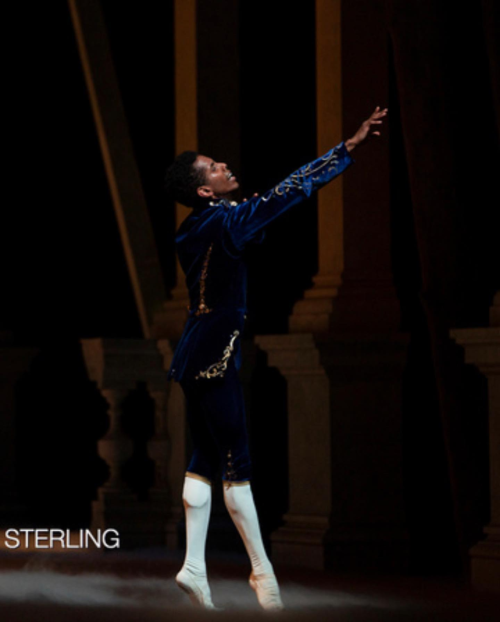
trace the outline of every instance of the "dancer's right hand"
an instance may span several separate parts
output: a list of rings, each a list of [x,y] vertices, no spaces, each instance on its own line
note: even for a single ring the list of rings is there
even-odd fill
[[[369,118],[363,122],[358,130],[353,137],[349,139],[345,142],[346,148],[350,151],[356,147],[359,146],[365,142],[367,138],[381,137],[381,132],[372,130],[372,126],[382,124],[382,120],[387,114],[388,108],[381,110],[379,105],[375,110]]]

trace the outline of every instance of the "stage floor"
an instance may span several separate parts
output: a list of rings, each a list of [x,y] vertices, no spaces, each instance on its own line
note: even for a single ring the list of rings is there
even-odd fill
[[[225,611],[215,612],[194,609],[186,595],[175,585],[174,577],[182,562],[182,553],[154,549],[133,553],[36,553],[30,554],[0,553],[0,621],[5,622],[80,622],[93,621],[146,622],[185,621],[209,618],[244,621],[261,617],[277,616],[283,620],[334,620],[338,622],[373,622],[399,620],[476,622],[499,619],[500,595],[473,590],[464,583],[447,578],[370,576],[275,567],[281,588],[286,611],[274,613],[262,612],[248,583],[250,567],[245,557],[233,554],[208,556],[208,569],[214,603]]]

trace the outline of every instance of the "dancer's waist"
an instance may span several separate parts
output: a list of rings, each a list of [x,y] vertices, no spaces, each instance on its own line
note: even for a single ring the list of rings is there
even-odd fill
[[[189,317],[202,317],[205,315],[221,313],[234,312],[243,314],[246,319],[247,308],[245,307],[230,305],[222,305],[220,304],[213,307],[209,307],[205,305],[201,305],[195,308],[188,307],[188,313]]]

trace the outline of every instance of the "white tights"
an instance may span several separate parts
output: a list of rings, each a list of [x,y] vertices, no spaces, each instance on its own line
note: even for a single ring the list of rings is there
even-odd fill
[[[206,576],[205,550],[207,533],[210,515],[212,494],[211,485],[200,479],[186,476],[183,491],[183,502],[185,507],[187,540],[186,555],[183,568],[187,569],[193,574],[201,578]],[[250,483],[238,484],[223,482],[224,501],[230,515],[243,541],[255,575],[274,574],[273,568],[264,548],[256,509]]]
[[[183,490],[183,502],[185,510],[186,520],[187,546],[185,559],[183,567],[193,574],[199,577],[206,577],[205,547],[211,508],[211,502],[212,494],[211,485],[201,480],[186,475]]]
[[[270,574],[274,574],[272,565],[266,553],[262,539],[258,518],[250,483],[240,484],[228,484],[224,481],[223,485],[225,505],[243,541],[251,563],[254,575]]]

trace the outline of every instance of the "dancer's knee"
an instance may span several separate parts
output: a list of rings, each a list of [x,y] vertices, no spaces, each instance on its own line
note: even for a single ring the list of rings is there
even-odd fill
[[[184,507],[202,507],[210,501],[211,497],[211,484],[209,479],[193,474],[191,475],[186,475],[183,490],[182,498]]]
[[[231,515],[238,515],[242,510],[242,501],[245,505],[249,502],[253,501],[253,494],[251,488],[250,481],[234,482],[223,480],[223,488],[225,505]]]

